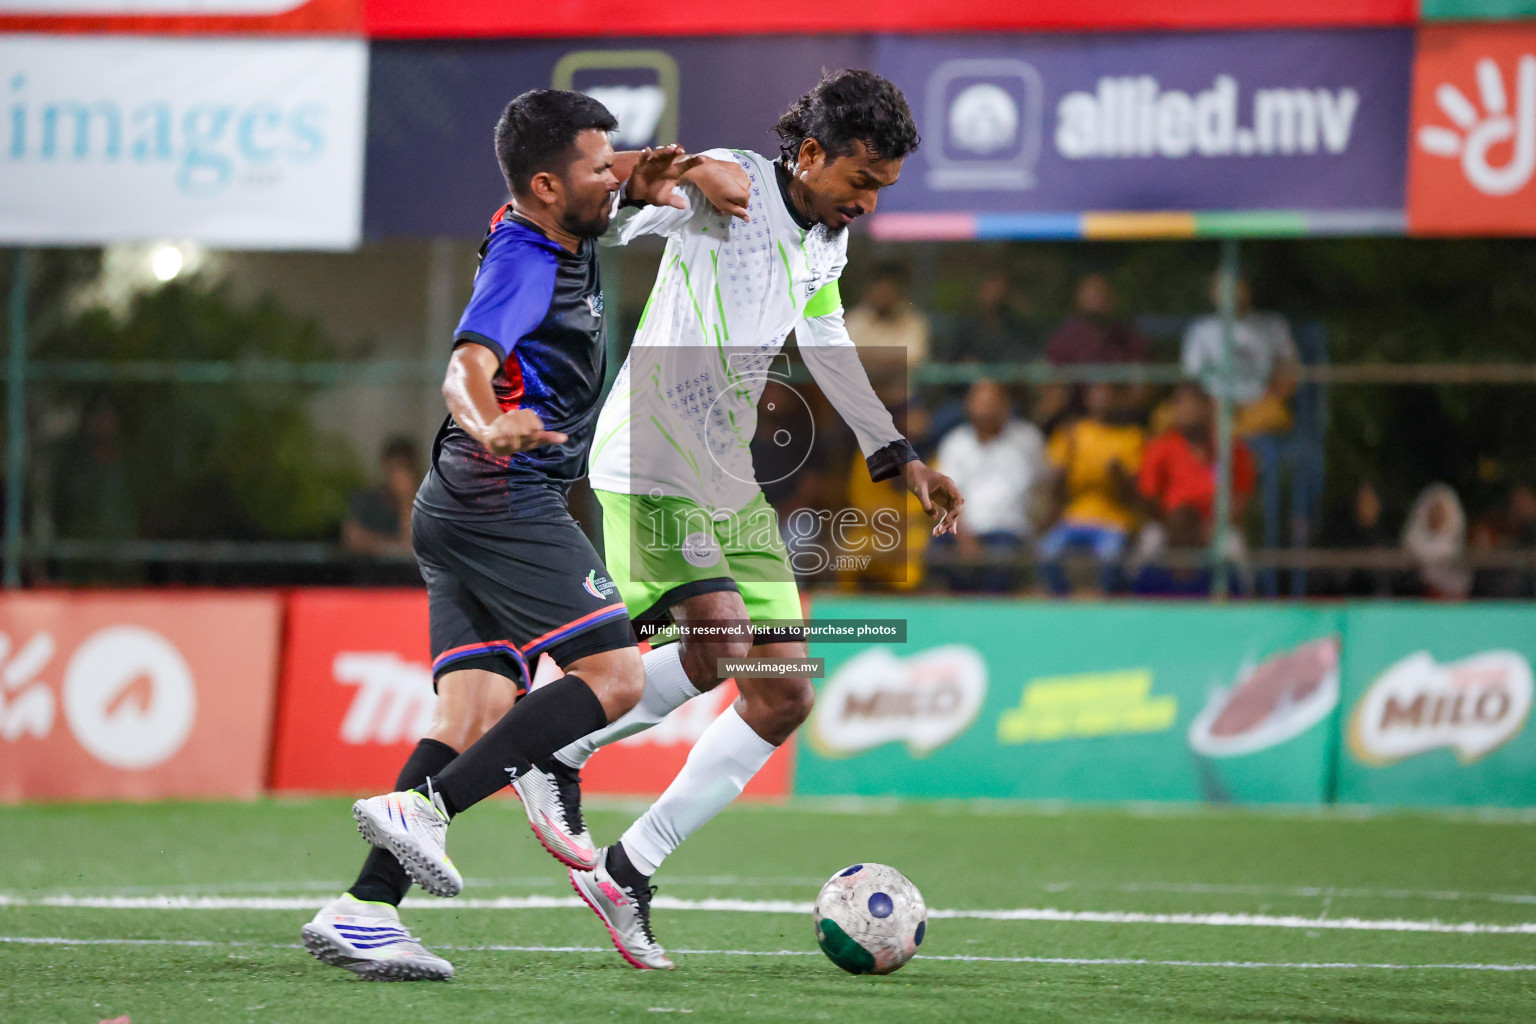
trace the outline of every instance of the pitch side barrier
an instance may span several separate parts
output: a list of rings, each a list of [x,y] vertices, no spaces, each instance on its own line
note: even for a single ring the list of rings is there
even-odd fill
[[[813,678],[820,694],[812,718],[747,789],[752,796],[827,795],[1240,803],[1521,806],[1536,803],[1536,739],[1528,730],[1536,652],[1536,603],[1354,603],[1333,605],[1055,604],[1031,600],[824,597],[811,601],[804,622],[766,625],[809,636],[807,660],[792,669]],[[279,591],[35,591],[0,595],[0,800],[252,797],[264,792],[364,793],[387,786],[429,722],[433,700],[424,591],[350,588]],[[693,742],[737,694],[731,682],[696,699],[652,729],[604,750],[583,774],[589,793],[658,794],[681,767]],[[783,676],[786,666],[748,660],[742,675]],[[535,665],[537,682],[561,670],[546,658]]]

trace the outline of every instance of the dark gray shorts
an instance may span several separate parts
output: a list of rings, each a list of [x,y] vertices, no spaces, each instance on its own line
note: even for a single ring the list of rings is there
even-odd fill
[[[416,509],[412,518],[413,548],[428,591],[433,678],[464,669],[484,669],[508,676],[525,692],[539,654],[547,652],[563,668],[588,655],[636,645],[628,613],[602,561],[574,519],[564,512],[513,519],[483,520],[447,519]]]

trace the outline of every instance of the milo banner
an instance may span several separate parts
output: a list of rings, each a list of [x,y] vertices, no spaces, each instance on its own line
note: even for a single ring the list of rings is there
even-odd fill
[[[816,709],[802,736],[796,779],[796,793],[1126,801],[1159,800],[1314,803],[1326,800],[1340,686],[1341,613],[1333,609],[1239,608],[1057,605],[1011,601],[927,601],[827,599],[814,602],[814,618],[907,619],[906,645],[813,644],[812,654],[827,660]]]
[[[1347,803],[1438,805],[1460,804],[1528,806],[1536,802],[1536,738],[1528,728],[1533,696],[1532,660],[1536,657],[1536,608],[1526,605],[1435,606],[1400,604],[1351,606],[1345,616],[1343,743],[1340,750],[1338,800]]]

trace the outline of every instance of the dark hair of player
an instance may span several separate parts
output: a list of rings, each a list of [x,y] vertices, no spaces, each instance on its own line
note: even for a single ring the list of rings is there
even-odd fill
[[[795,160],[805,139],[814,137],[831,159],[852,154],[855,142],[862,142],[875,160],[901,159],[917,149],[921,142],[905,97],[894,84],[873,72],[857,69],[845,69],[829,73],[809,92],[794,102],[775,125],[785,157]]]
[[[617,121],[603,104],[589,96],[573,91],[538,89],[522,93],[507,105],[495,128],[495,146],[497,158],[509,188],[514,194],[526,195],[533,175],[548,171],[563,178],[579,134],[588,130],[611,132],[617,129]]]

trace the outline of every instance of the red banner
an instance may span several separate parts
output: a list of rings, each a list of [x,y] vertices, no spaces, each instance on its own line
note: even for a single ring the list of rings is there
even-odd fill
[[[428,727],[435,698],[430,669],[427,602],[424,590],[305,590],[290,594],[271,779],[274,791],[374,793],[388,790],[408,755]]]
[[[363,23],[363,0],[51,0],[33,5],[23,1],[0,4],[0,32],[68,33],[211,34],[278,33],[359,33]]]
[[[281,622],[281,599],[271,594],[60,593],[0,596],[0,799],[156,799],[172,797],[254,797],[262,791],[271,723]]]
[[[1410,233],[1434,235],[1536,235],[1536,25],[1499,25],[1425,28],[1420,31],[1414,72],[1408,181],[1408,220]]]
[[[291,594],[270,787],[278,791],[374,793],[390,788],[402,764],[429,725],[434,699],[430,669],[427,602],[424,591],[310,590]],[[584,774],[585,790],[594,794],[658,794],[680,769],[698,735],[736,694],[731,685],[693,700],[658,726],[598,753]],[[788,794],[790,755],[788,744],[747,788],[748,795],[781,796]],[[558,668],[545,657],[536,668],[535,685],[558,675]]]
[[[1027,3],[999,3],[994,0],[903,0],[875,5],[828,5],[817,0],[796,0],[745,7],[704,0],[673,0],[668,4],[643,6],[616,0],[558,0],[553,6],[536,9],[502,0],[460,0],[454,4],[426,0],[367,0],[364,17],[370,37],[554,37],[867,32],[1189,29],[1294,26],[1373,26],[1413,24],[1417,15],[1414,0],[1167,0],[1155,4],[1134,0],[1033,0]]]

